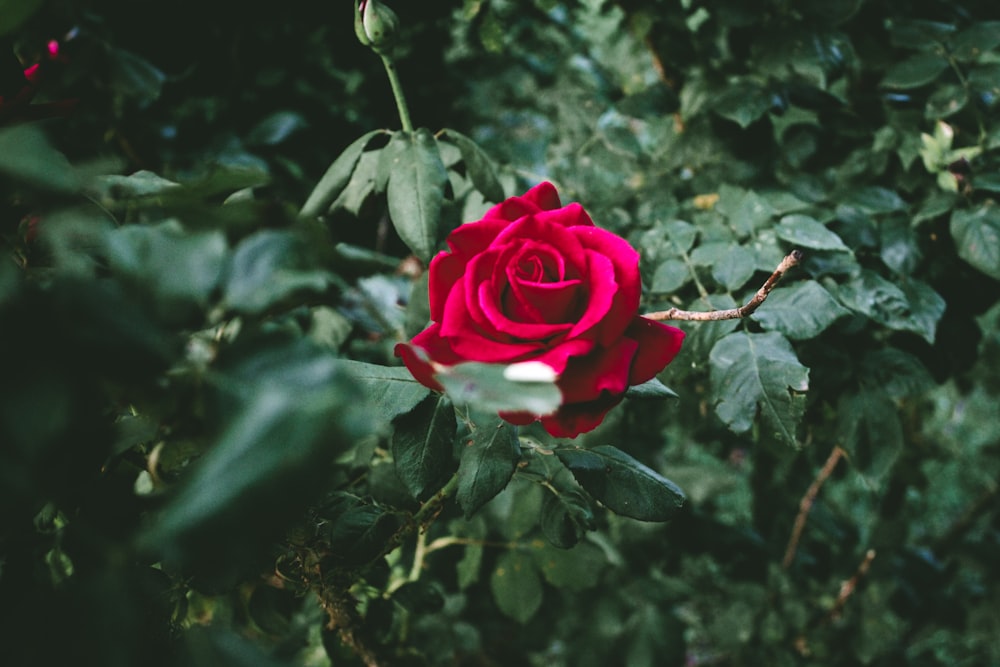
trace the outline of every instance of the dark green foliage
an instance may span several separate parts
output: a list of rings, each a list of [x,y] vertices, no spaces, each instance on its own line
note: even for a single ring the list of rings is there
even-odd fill
[[[1000,10],[992,2],[564,0],[421,3],[385,0],[401,17],[392,51],[415,126],[403,129],[379,56],[357,42],[347,3],[218,4],[225,21],[208,21],[200,3],[0,1],[0,58],[43,63],[33,104],[79,100],[72,116],[0,127],[0,658],[5,664],[208,665],[774,665],[943,667],[998,664],[1000,397]],[[569,443],[496,419],[496,411],[550,412],[562,399],[555,384],[535,370],[463,364],[437,372],[446,397],[417,383],[392,353],[429,320],[426,277],[415,278],[454,227],[544,178],[640,251],[645,311],[727,309],[746,302],[792,248],[805,254],[750,319],[686,323],[683,351],[659,378],[634,388],[600,428]],[[49,39],[60,39],[62,59],[44,61]]]

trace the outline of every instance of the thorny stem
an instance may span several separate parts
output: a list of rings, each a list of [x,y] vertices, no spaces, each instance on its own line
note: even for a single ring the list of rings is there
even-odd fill
[[[788,270],[799,264],[803,256],[802,251],[794,250],[783,259],[775,270],[753,297],[744,305],[738,308],[703,312],[699,311],[689,311],[676,308],[644,314],[644,318],[656,321],[714,321],[736,319],[742,319],[752,314],[764,301],[779,281]]]
[[[380,54],[381,59],[385,68],[395,100],[403,131],[410,132],[414,130],[411,120],[407,103],[402,88],[395,66],[390,57]]]
[[[327,629],[337,631],[342,643],[351,648],[367,667],[379,667],[381,663],[375,651],[368,644],[359,631],[361,624],[356,608],[356,601],[348,590],[349,586],[342,583],[327,585],[320,584],[315,590],[328,617]],[[387,554],[402,544],[403,540],[415,531],[419,530],[421,538],[418,543],[410,580],[414,580],[419,574],[424,556],[429,549],[423,537],[423,531],[439,514],[445,501],[457,492],[458,480],[457,473],[433,496],[425,502],[413,517],[390,538],[380,557]]]
[[[332,595],[320,595],[321,603],[329,618],[327,629],[337,631],[342,643],[353,651],[367,667],[378,667],[382,664],[374,650],[369,647],[358,631],[361,621],[355,608],[356,603],[348,593],[338,594],[334,592]]]
[[[435,519],[442,509],[444,502],[454,495],[457,490],[458,482],[457,472],[439,491],[426,501],[420,508],[388,541],[380,556],[384,556],[399,547],[408,536],[416,531],[423,531]]]

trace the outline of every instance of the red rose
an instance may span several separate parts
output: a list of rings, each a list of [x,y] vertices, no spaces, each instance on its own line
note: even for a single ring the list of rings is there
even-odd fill
[[[526,424],[538,419],[551,435],[570,438],[596,427],[611,408],[621,401],[629,386],[649,381],[678,354],[684,334],[679,329],[645,319],[638,314],[640,296],[639,255],[624,239],[597,227],[578,203],[562,206],[555,187],[545,181],[522,196],[510,198],[490,209],[480,221],[459,226],[448,238],[449,250],[434,256],[429,267],[429,296],[432,325],[407,344],[397,344],[396,351],[418,382],[440,391],[431,366],[412,349],[419,346],[437,364],[451,365],[469,361],[508,364],[527,361],[543,362],[557,373],[564,404],[552,415],[513,413],[500,415],[510,423]]]

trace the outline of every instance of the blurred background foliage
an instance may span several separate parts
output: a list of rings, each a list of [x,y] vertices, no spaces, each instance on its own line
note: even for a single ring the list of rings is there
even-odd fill
[[[357,182],[321,221],[298,221],[296,213],[330,163],[360,134],[399,126],[379,59],[356,41],[349,2],[215,3],[207,21],[204,3],[26,2],[0,1],[0,57],[44,65],[34,103],[79,99],[70,117],[0,127],[0,537],[0,652],[8,664],[199,665],[1000,665],[1000,426],[1000,208],[1000,6],[982,1],[785,0],[468,0],[452,3],[394,2],[401,21],[398,65],[416,126],[466,133],[496,161],[508,197],[545,178],[642,252],[646,310],[725,308],[746,300],[791,248],[807,255],[751,320],[689,325],[683,354],[660,376],[680,398],[628,401],[580,445],[616,445],[683,487],[689,503],[668,525],[619,517],[590,502],[533,429],[521,431],[519,471],[503,492],[474,514],[447,502],[427,532],[407,534],[426,484],[457,466],[461,451],[412,479],[391,465],[403,434],[434,419],[441,407],[390,368],[376,378],[351,373],[348,358],[393,367],[392,345],[424,327],[421,284],[380,198]],[[486,205],[441,152],[450,173],[447,223],[474,219]],[[468,421],[458,420],[441,442],[468,436]],[[44,59],[52,39],[61,41],[60,59]]]

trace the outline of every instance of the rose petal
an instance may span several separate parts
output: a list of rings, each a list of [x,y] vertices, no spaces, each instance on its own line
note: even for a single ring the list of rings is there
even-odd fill
[[[581,336],[599,325],[613,330],[616,326],[616,322],[606,322],[618,291],[615,268],[608,258],[593,252],[588,252],[586,256],[587,260],[587,268],[583,274],[587,283],[586,310],[580,315],[578,320],[567,336],[573,337]],[[621,324],[622,331],[627,326],[628,320]]]
[[[548,182],[542,182],[530,189],[523,195],[509,198],[489,209],[483,217],[484,220],[495,219],[513,221],[523,216],[545,210],[556,209],[561,206],[559,196],[554,186]]]
[[[552,323],[567,323],[567,330],[572,326],[572,322],[579,317],[580,301],[587,298],[580,279],[555,283],[532,284],[517,282],[512,283],[509,292],[505,295],[504,310],[517,320],[529,320]]]
[[[590,431],[600,425],[607,413],[621,401],[623,396],[607,396],[591,402],[585,403],[565,405],[552,415],[541,417],[539,421],[545,430],[551,435],[558,438],[574,438],[582,433]]]
[[[525,360],[544,351],[547,345],[541,341],[519,341],[499,331],[488,321],[485,328],[474,318],[468,306],[469,299],[465,296],[465,282],[460,282],[455,285],[445,304],[444,315],[440,324],[440,336],[447,339],[453,351],[463,360],[502,363]],[[476,310],[483,317],[481,308],[476,303]]]
[[[483,220],[462,224],[450,233],[447,242],[453,254],[466,260],[488,248],[499,233],[509,225],[509,221],[501,220]]]
[[[682,330],[637,315],[626,331],[626,335],[638,343],[638,350],[634,358],[629,378],[629,385],[637,385],[652,379],[674,359],[680,350],[685,335]]]
[[[467,262],[464,258],[458,257],[442,251],[431,260],[428,270],[428,295],[431,321],[441,322],[444,314],[445,304],[452,290],[465,274]]]
[[[639,254],[626,240],[602,229],[594,227],[578,227],[573,230],[580,243],[589,250],[594,251],[610,260],[614,266],[617,289],[614,300],[600,326],[599,337],[601,344],[607,345],[619,338],[637,313],[641,295],[641,280],[639,270]]]
[[[498,412],[499,416],[510,423],[519,426],[524,426],[532,423],[538,420],[540,416],[527,412]]]
[[[566,332],[572,328],[572,323],[565,322],[552,324],[546,323],[535,323],[523,321],[515,321],[507,317],[500,305],[496,302],[490,285],[486,283],[480,283],[478,304],[497,331],[522,340],[538,340],[547,339]]]
[[[603,394],[622,394],[628,389],[630,372],[638,346],[637,342],[629,338],[622,338],[610,348],[596,348],[589,355],[572,359],[561,374],[558,383],[565,403],[570,404],[596,400]]]
[[[401,343],[396,345],[394,349],[395,355],[403,360],[404,364],[418,382],[434,390],[443,391],[442,387],[433,377],[434,372],[432,366],[419,355],[413,348],[420,348],[435,362],[452,366],[465,360],[456,354],[446,339],[440,336],[440,325],[432,324],[429,328],[415,336],[410,343]]]
[[[544,210],[535,214],[536,218],[548,224],[555,224],[566,228],[579,226],[584,227],[594,227],[594,222],[582,206],[578,203],[571,203],[564,207],[553,210]]]

